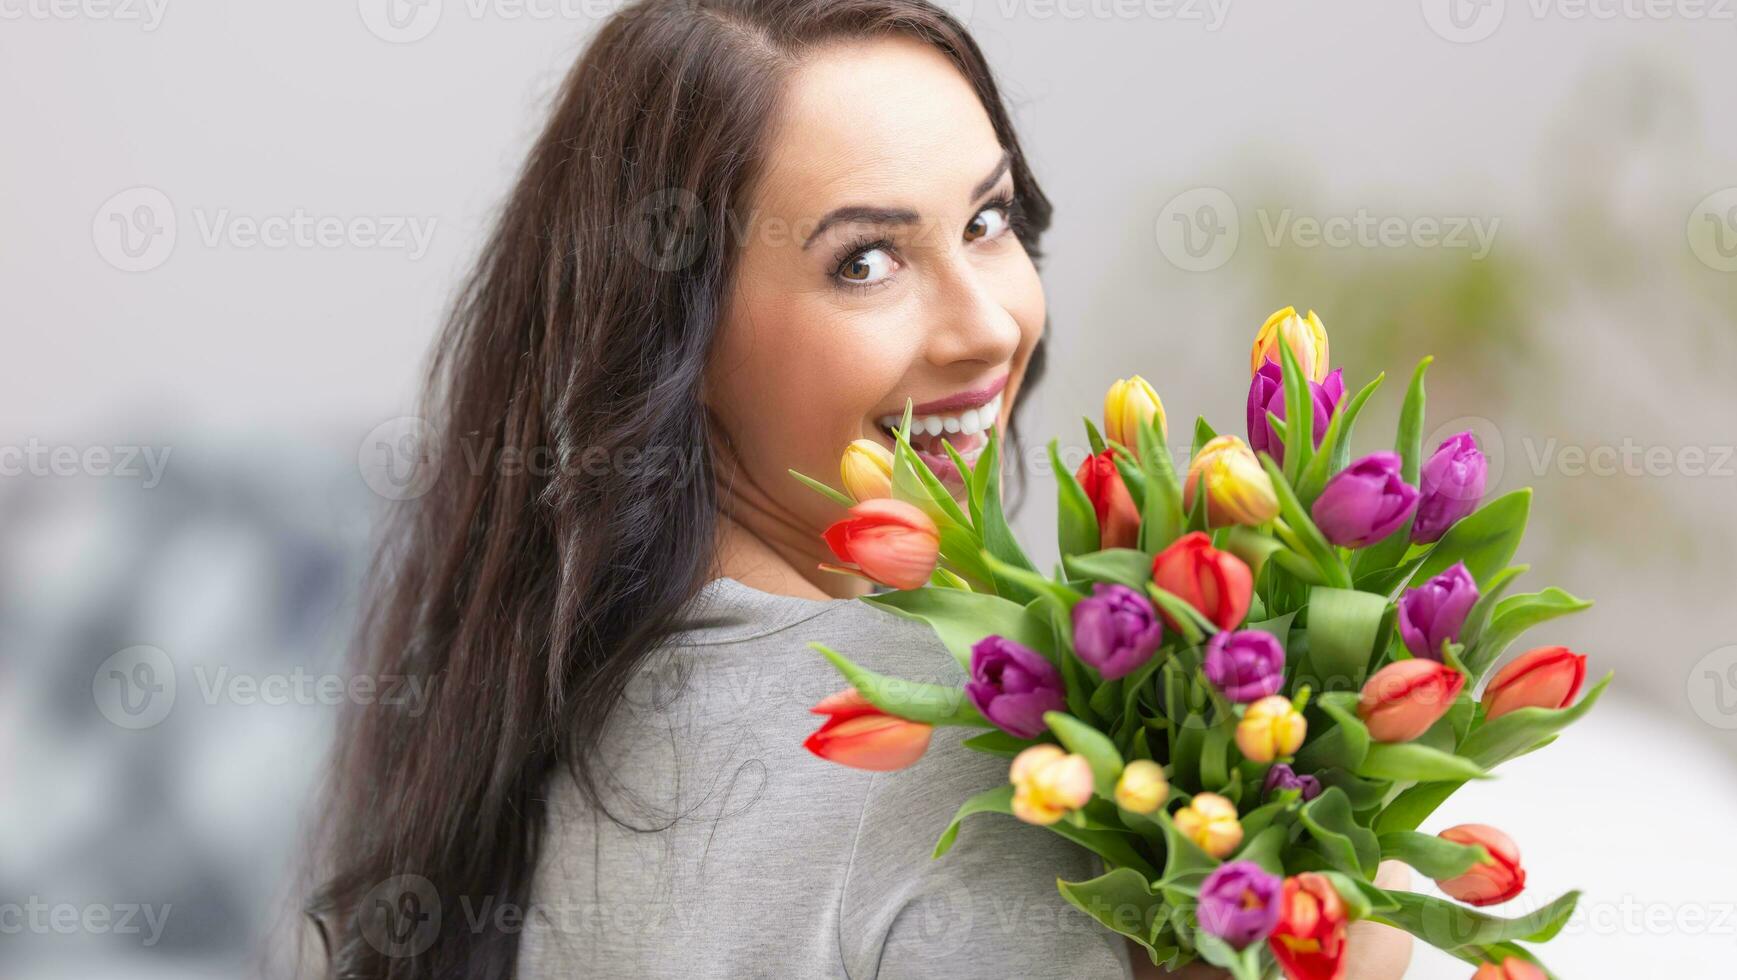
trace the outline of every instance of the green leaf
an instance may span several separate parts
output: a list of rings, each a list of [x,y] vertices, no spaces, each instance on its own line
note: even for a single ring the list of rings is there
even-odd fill
[[[1115,866],[1129,867],[1148,878],[1156,877],[1156,869],[1132,847],[1126,833],[1080,828],[1065,819],[1048,826],[1049,830],[1097,854]],[[932,857],[940,858],[950,850],[956,841],[960,827],[965,818],[976,813],[997,813],[1011,815],[1014,787],[1010,784],[984,791],[972,797],[961,806],[938,840]]]
[[[1418,485],[1422,456],[1421,438],[1426,406],[1425,375],[1434,357],[1423,357],[1415,369],[1402,406],[1394,450],[1400,454],[1402,479],[1413,486]],[[1413,519],[1408,520],[1386,538],[1363,550],[1359,557],[1358,572],[1390,567],[1401,562],[1410,544]]]
[[[1157,962],[1160,953],[1153,941],[1167,915],[1166,905],[1162,897],[1153,890],[1144,875],[1128,867],[1119,867],[1096,878],[1081,882],[1056,881],[1059,891],[1069,902],[1110,930],[1134,940]]]
[[[1308,683],[1315,691],[1354,691],[1360,689],[1375,651],[1375,644],[1388,604],[1385,597],[1352,590],[1317,587],[1311,591],[1309,605],[1309,652],[1305,668],[1298,673],[1298,683]]]
[[[1328,692],[1316,699],[1315,704],[1336,722],[1335,726],[1310,739],[1297,755],[1297,771],[1302,772],[1318,770],[1334,767],[1355,772],[1362,764],[1371,744],[1367,728],[1354,712],[1358,696],[1351,692]]]
[[[901,616],[929,625],[963,668],[968,672],[972,646],[989,635],[998,635],[1033,649],[1053,662],[1057,659],[1053,631],[1043,617],[1032,613],[1019,604],[994,595],[943,589],[916,589],[865,596],[864,600]]]
[[[1035,567],[1024,553],[1006,520],[1001,503],[998,463],[999,434],[992,428],[987,446],[973,474],[974,487],[981,487],[981,535],[984,549],[1003,564],[1035,572]],[[993,583],[998,594],[1022,604],[1034,597],[1030,590],[997,574]]]
[[[825,656],[863,697],[882,711],[907,720],[933,725],[958,725],[980,727],[991,727],[990,723],[982,717],[960,689],[912,681],[879,674],[857,665],[844,656],[819,643],[809,643],[810,647]]]
[[[1138,430],[1139,462],[1145,485],[1145,493],[1140,532],[1140,543],[1142,550],[1152,553],[1160,552],[1180,536],[1185,521],[1181,489],[1162,430],[1156,424],[1140,426]]]
[[[1608,673],[1574,705],[1560,709],[1533,707],[1517,709],[1474,728],[1460,746],[1459,752],[1487,769],[1523,754],[1542,740],[1548,738],[1586,714],[1612,680],[1613,673]]]
[[[1303,373],[1289,344],[1281,341],[1277,346],[1280,352],[1284,394],[1286,431],[1284,438],[1285,474],[1287,480],[1294,486],[1314,454],[1313,436],[1313,399],[1309,386],[1309,380]]]
[[[1463,561],[1474,579],[1481,585],[1507,567],[1517,550],[1525,530],[1532,492],[1529,488],[1514,491],[1491,502],[1453,525],[1440,540],[1412,577],[1412,582],[1424,581]]]
[[[1383,809],[1375,821],[1375,829],[1382,834],[1399,831],[1413,830],[1432,814],[1440,805],[1464,784],[1464,780],[1446,780],[1415,785],[1403,791]]]
[[[1353,921],[1367,918],[1377,905],[1372,899],[1371,891],[1381,894],[1379,890],[1358,878],[1335,871],[1319,872],[1326,877],[1347,906],[1347,917]],[[1398,907],[1389,900],[1383,904],[1388,908]]]
[[[1058,541],[1060,553],[1063,557],[1097,551],[1100,545],[1100,530],[1092,502],[1072,473],[1066,470],[1061,463],[1057,440],[1052,439],[1048,446],[1048,455],[1057,484],[1058,524]]]
[[[1323,489],[1327,480],[1348,464],[1352,428],[1365,403],[1383,382],[1385,375],[1380,374],[1360,390],[1350,401],[1333,412],[1321,443],[1300,475],[1296,489],[1299,500],[1306,508],[1310,507]]]
[[[843,507],[849,508],[855,505],[856,501],[846,494],[822,482],[809,477],[793,469],[786,471],[798,481]]]
[[[1473,910],[1448,901],[1407,891],[1388,890],[1386,894],[1399,904],[1396,909],[1377,914],[1372,918],[1405,930],[1439,948],[1450,951],[1469,945],[1483,946],[1511,941],[1546,942],[1560,931],[1572,914],[1580,893],[1572,891],[1525,915],[1508,919]]]
[[[1491,860],[1488,853],[1482,846],[1459,844],[1437,836],[1409,831],[1394,831],[1380,834],[1379,839],[1382,859],[1401,860],[1428,878],[1439,880],[1456,877],[1468,871],[1473,865]]]
[[[1336,869],[1366,878],[1373,877],[1380,858],[1379,842],[1374,833],[1356,822],[1347,797],[1338,787],[1328,788],[1298,811],[1301,822],[1322,849],[1322,853]]]
[[[1282,877],[1286,874],[1282,853],[1288,838],[1288,830],[1281,826],[1269,826],[1246,839],[1239,851],[1233,855],[1234,859],[1252,861],[1273,875]]]
[[[1106,735],[1089,725],[1063,712],[1049,711],[1043,714],[1044,722],[1068,751],[1083,756],[1093,771],[1095,789],[1098,795],[1108,799],[1114,799],[1116,783],[1123,769],[1123,760],[1115,745]]]
[[[1036,598],[1048,603],[1060,613],[1060,622],[1066,622],[1073,606],[1085,597],[1064,584],[1050,579],[1035,571],[1004,563],[986,551],[982,556],[999,583],[1003,581],[1017,586]]]
[[[895,498],[915,504],[939,524],[951,523],[963,527],[970,527],[970,521],[947,489],[911,447],[906,432],[902,429],[896,433],[892,484]]]
[[[1320,570],[1329,584],[1342,588],[1351,588],[1350,574],[1312,520],[1302,507],[1282,472],[1268,454],[1260,453],[1260,459],[1272,482],[1280,504],[1280,516],[1302,545],[1307,555]]]
[[[1519,636],[1541,623],[1590,608],[1593,603],[1578,598],[1560,589],[1552,587],[1537,593],[1521,594],[1506,598],[1494,607],[1489,625],[1474,644],[1468,643],[1470,648],[1467,658],[1473,681],[1479,680]]]
[[[1095,455],[1105,452],[1108,447],[1099,430],[1090,418],[1083,417],[1082,420],[1086,430],[1090,451]]]
[[[1206,618],[1188,602],[1152,583],[1147,583],[1146,590],[1150,598],[1167,614],[1169,619],[1179,630],[1189,645],[1198,645],[1206,637],[1219,631],[1217,625]]]
[[[1372,743],[1362,764],[1354,770],[1360,776],[1397,782],[1412,782],[1461,781],[1487,777],[1486,773],[1474,760],[1414,743],[1377,743]]]
[[[1197,950],[1205,961],[1228,972],[1234,980],[1261,980],[1260,952],[1262,944],[1254,943],[1241,950],[1236,949],[1217,936],[1203,930],[1196,933],[1194,938]]]
[[[966,496],[971,526],[975,528],[981,525],[981,501],[977,494],[971,492],[970,486],[974,474],[970,465],[948,440],[942,440],[942,446],[967,486]]]
[[[1197,456],[1204,445],[1218,434],[1202,415],[1197,417],[1193,432],[1193,441],[1190,453],[1190,460]]]
[[[1026,748],[1036,743],[1031,740],[1021,739],[998,729],[980,733],[964,739],[961,744],[969,749],[1000,757],[1011,759]]]
[[[1008,784],[981,792],[968,799],[958,810],[941,835],[932,854],[932,858],[940,858],[949,851],[955,842],[961,825],[966,817],[978,813],[998,813],[1011,815],[1011,808],[1014,786]]]
[[[1063,566],[1070,576],[1101,582],[1121,584],[1139,591],[1151,580],[1152,558],[1142,551],[1117,548],[1064,557]]]

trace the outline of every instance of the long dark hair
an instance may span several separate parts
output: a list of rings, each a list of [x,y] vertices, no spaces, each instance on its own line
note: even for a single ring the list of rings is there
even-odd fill
[[[589,753],[637,664],[671,630],[678,612],[711,575],[717,507],[700,382],[736,263],[735,244],[783,77],[821,41],[900,34],[926,41],[948,56],[975,88],[1011,161],[1025,219],[1020,235],[1034,256],[1052,208],[1033,179],[982,53],[956,20],[924,0],[645,0],[606,21],[570,74],[432,355],[426,400],[438,470],[426,493],[403,506],[388,530],[359,644],[357,670],[367,676],[423,678],[426,694],[415,705],[351,707],[342,722],[317,866],[324,883],[308,906],[326,938],[332,976],[348,978],[511,977],[519,939],[513,930],[474,931],[459,908],[524,907],[537,857],[546,779],[565,765],[595,803]],[[387,920],[409,900],[408,912],[438,900],[443,917],[421,908],[419,932]]]

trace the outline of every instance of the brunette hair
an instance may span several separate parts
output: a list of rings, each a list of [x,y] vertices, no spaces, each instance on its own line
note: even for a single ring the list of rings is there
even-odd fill
[[[333,978],[508,978],[515,970],[517,931],[471,929],[458,903],[525,906],[538,853],[546,781],[563,765],[596,802],[589,752],[637,665],[673,627],[677,613],[711,575],[717,504],[700,383],[737,261],[734,243],[784,78],[817,44],[901,34],[945,53],[974,88],[1007,152],[1024,218],[1017,231],[1034,258],[1052,208],[1033,178],[983,55],[958,21],[925,0],[643,0],[610,17],[573,68],[433,351],[425,399],[439,468],[425,494],[401,506],[388,528],[358,646],[359,673],[424,679],[421,704],[352,706],[341,722],[317,860],[322,884],[307,907],[324,935]],[[411,936],[380,920],[407,894],[433,897],[446,909],[437,928]],[[580,459],[622,459],[621,452],[694,464],[682,480],[655,466],[575,465]],[[555,466],[470,465],[483,458],[554,461]]]

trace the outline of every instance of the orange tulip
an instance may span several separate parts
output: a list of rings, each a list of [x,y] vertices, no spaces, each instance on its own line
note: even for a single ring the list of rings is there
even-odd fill
[[[810,710],[814,713],[828,716],[828,720],[804,742],[804,747],[821,758],[855,768],[878,771],[892,771],[910,765],[924,754],[931,740],[932,726],[888,715],[872,705],[853,686],[826,698]]]
[[[899,589],[916,589],[927,583],[938,564],[939,533],[933,521],[915,505],[889,497],[864,500],[851,508],[849,517],[830,526],[823,535],[834,555],[847,564],[843,569],[859,573],[877,583]]]
[[[1074,476],[1092,503],[1099,524],[1101,548],[1134,548],[1138,542],[1140,515],[1114,461],[1115,450],[1109,449],[1087,458]]]
[[[1521,893],[1526,879],[1518,848],[1512,839],[1496,828],[1480,824],[1461,824],[1437,834],[1441,838],[1457,844],[1482,846],[1490,855],[1490,860],[1475,865],[1464,873],[1454,878],[1435,881],[1443,892],[1458,900],[1474,906],[1483,906],[1507,901]]]
[[[1241,623],[1248,611],[1252,595],[1253,577],[1248,567],[1241,559],[1212,547],[1210,537],[1202,532],[1191,532],[1176,541],[1154,558],[1153,583],[1186,601],[1221,629],[1232,629]],[[1166,612],[1163,617],[1172,628],[1180,628]]]
[[[1502,668],[1490,681],[1482,696],[1486,722],[1520,708],[1535,707],[1557,709],[1569,706],[1582,685],[1586,670],[1586,657],[1560,646],[1535,649],[1522,655]]]
[[[1324,875],[1308,872],[1287,878],[1283,885],[1280,904],[1280,920],[1268,938],[1269,946],[1288,980],[1340,980],[1347,973],[1346,942],[1349,920],[1343,899]]]
[[[1507,957],[1498,965],[1488,962],[1481,964],[1472,980],[1547,980],[1547,975],[1536,965],[1517,957]]]
[[[1359,717],[1364,721],[1372,738],[1380,742],[1405,742],[1419,737],[1448,711],[1465,684],[1465,674],[1432,660],[1417,658],[1398,661],[1384,667],[1369,678],[1362,689],[1358,710]]]

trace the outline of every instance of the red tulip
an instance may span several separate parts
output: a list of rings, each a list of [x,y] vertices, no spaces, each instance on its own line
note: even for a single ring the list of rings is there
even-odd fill
[[[1524,887],[1526,877],[1517,846],[1507,835],[1496,828],[1480,824],[1462,824],[1441,832],[1438,836],[1453,843],[1482,846],[1490,855],[1490,860],[1475,865],[1464,873],[1451,879],[1437,880],[1436,884],[1451,897],[1477,907],[1504,902],[1520,894]]]
[[[872,705],[853,687],[826,698],[811,709],[813,713],[829,716],[825,723],[805,740],[804,747],[823,759],[856,768],[879,771],[898,770],[913,763],[924,754],[930,742],[932,726],[888,715]]]
[[[1472,980],[1547,980],[1546,974],[1538,967],[1532,963],[1517,957],[1507,957],[1498,965],[1488,962],[1481,964]]]
[[[1289,980],[1341,980],[1347,971],[1346,939],[1349,922],[1344,902],[1328,879],[1317,873],[1302,873],[1285,879],[1281,893],[1279,922],[1268,938],[1269,947]]]
[[[926,584],[938,564],[939,536],[935,523],[915,505],[890,498],[876,498],[863,501],[850,508],[851,516],[830,526],[824,533],[824,538],[836,556],[847,564],[846,568],[880,584],[899,589],[916,589]]]
[[[1467,677],[1458,671],[1432,660],[1417,658],[1392,662],[1371,676],[1362,689],[1357,712],[1368,728],[1371,737],[1378,742],[1405,742],[1419,737],[1447,712],[1464,686]]]
[[[1100,548],[1132,548],[1137,546],[1140,517],[1114,459],[1115,449],[1089,456],[1074,475],[1094,507],[1100,531]]]
[[[1248,611],[1252,595],[1253,577],[1248,567],[1241,559],[1212,547],[1209,536],[1202,532],[1192,532],[1177,540],[1154,559],[1153,580],[1156,585],[1186,601],[1221,629],[1232,629],[1241,623]],[[1166,612],[1164,618],[1172,628],[1181,628]]]
[[[1520,656],[1496,673],[1481,696],[1487,722],[1517,709],[1531,707],[1558,709],[1569,706],[1582,685],[1586,670],[1586,657],[1572,652],[1567,647],[1556,646],[1535,649]]]

